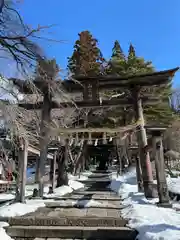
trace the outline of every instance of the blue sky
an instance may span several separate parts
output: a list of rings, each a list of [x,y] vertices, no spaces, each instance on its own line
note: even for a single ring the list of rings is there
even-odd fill
[[[152,61],[157,70],[162,70],[175,67],[180,65],[180,0],[124,0],[91,0],[87,1],[83,0],[25,0],[21,5],[21,12],[26,23],[33,26],[38,24],[43,25],[57,24],[58,26],[47,31],[51,32],[47,36],[55,39],[64,40],[66,43],[56,43],[44,42],[42,43],[46,53],[50,58],[55,57],[61,68],[66,68],[67,61],[67,57],[71,55],[73,50],[73,44],[78,37],[78,33],[84,30],[88,30],[92,32],[93,36],[99,40],[99,46],[106,58],[110,57],[114,41],[117,39],[126,53],[130,42],[135,46],[137,55],[141,56],[148,60]],[[174,81],[175,86],[180,86],[180,74],[178,73]]]

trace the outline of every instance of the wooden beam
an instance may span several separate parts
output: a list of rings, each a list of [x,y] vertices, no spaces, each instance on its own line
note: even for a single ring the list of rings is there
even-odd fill
[[[59,103],[55,101],[52,101],[52,105],[51,106],[52,109],[67,108],[91,108],[108,107],[117,106],[119,105],[120,107],[127,106],[131,106],[133,103],[133,99],[131,98],[127,99],[121,99],[103,100],[101,103],[99,100],[93,101],[79,101],[72,103],[74,102],[65,102]],[[40,102],[35,104],[29,103],[20,103],[18,104],[19,106],[28,110],[35,110],[42,109],[43,103],[44,102]],[[143,104],[146,105],[153,105],[158,103],[159,99],[156,97],[152,98],[146,97],[142,97]]]
[[[103,133],[103,132],[107,133],[111,133],[124,132],[132,130],[132,129],[137,127],[140,123],[141,122],[137,122],[137,123],[130,125],[125,126],[127,127],[108,128],[104,127],[105,128],[62,128],[52,129],[52,131],[58,132],[60,134],[68,134],[77,133],[75,134],[80,133]]]
[[[166,79],[162,79],[158,81],[157,81],[153,84],[150,79],[147,79],[146,85],[144,82],[139,82],[138,84],[138,81],[120,82],[116,80],[109,81],[100,81],[99,86],[98,85],[99,90],[104,90],[106,89],[110,90],[115,89],[127,88],[135,86],[137,86],[137,85],[141,87],[146,86],[160,85],[167,84],[169,80],[167,77]],[[69,80],[67,83],[63,82],[63,85],[66,90],[71,93],[76,92],[80,92],[84,89],[82,85]]]
[[[28,152],[30,152],[39,156],[40,156],[40,150],[36,147],[32,145],[28,145]],[[48,156],[48,159],[53,159],[53,155],[52,154],[48,154],[47,158]]]

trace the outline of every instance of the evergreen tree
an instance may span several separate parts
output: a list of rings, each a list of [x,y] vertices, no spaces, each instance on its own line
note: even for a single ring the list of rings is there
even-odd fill
[[[171,108],[169,104],[169,97],[171,93],[171,86],[172,85],[168,84],[165,86],[158,86],[146,87],[142,88],[141,93],[143,95],[147,93],[151,95],[151,96],[158,97],[160,101],[157,105],[149,106],[149,105],[144,106],[144,113],[146,121],[150,124],[154,124],[158,123],[159,124],[161,123],[166,124],[172,121],[173,119],[173,113]],[[134,48],[132,44],[130,44],[128,53],[127,68],[127,73],[128,75],[146,73],[151,73],[155,71],[154,66],[153,68],[152,62],[148,61],[146,61],[142,58],[136,56],[135,48]]]
[[[113,47],[112,51],[112,55],[110,61],[109,60],[108,65],[106,69],[106,74],[117,75],[124,75],[125,72],[126,58],[120,45],[118,41],[116,40]]]
[[[136,52],[134,47],[131,43],[128,50],[128,55],[126,65],[126,75],[138,74],[143,73],[154,72],[154,67],[152,66],[152,62],[148,61],[145,61],[144,58],[141,58],[136,56]]]
[[[80,75],[87,76],[85,75],[91,76],[98,75],[103,72],[102,71],[104,59],[103,60],[102,54],[100,50],[97,45],[98,43],[97,39],[93,38],[93,37],[89,31],[84,31],[78,34],[79,38],[75,43],[74,47],[74,51],[72,55],[68,60],[68,71],[69,71],[71,75],[75,75],[76,76]]]
[[[117,43],[113,45],[120,49],[117,51],[113,49],[112,55],[116,57],[116,64],[110,65],[109,70],[108,68],[107,74],[124,76],[145,73],[151,73],[155,71],[151,61],[145,61],[144,59],[137,56],[134,46],[130,44],[127,57],[122,55],[123,51]],[[169,104],[169,97],[171,93],[171,85],[167,84],[166,86],[154,86],[146,88],[146,87],[141,90],[141,96],[147,93],[153,96],[159,96],[160,103],[154,106],[144,106],[144,112],[146,121],[150,124],[152,123],[156,124],[157,123],[164,123],[166,124],[172,121],[174,116],[172,110]],[[116,119],[122,117],[120,113],[119,108],[117,108],[113,114]],[[125,93],[125,97],[130,95],[132,93],[126,89],[122,89]],[[129,112],[133,109],[128,108],[128,115],[129,117]],[[113,91],[109,91],[110,96]],[[112,62],[112,57],[111,58],[110,62]],[[119,60],[117,60],[117,55]],[[117,93],[121,92],[119,90]],[[108,115],[111,113],[109,111]]]
[[[128,54],[128,60],[135,59],[136,57],[136,55],[134,47],[132,44],[132,42],[129,47]]]
[[[118,41],[116,40],[114,44],[114,46],[112,50],[112,54],[111,58],[123,59],[124,61],[125,57],[125,56],[121,47]]]

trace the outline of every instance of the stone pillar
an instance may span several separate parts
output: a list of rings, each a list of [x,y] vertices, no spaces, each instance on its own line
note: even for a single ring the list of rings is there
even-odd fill
[[[163,207],[170,207],[172,206],[169,201],[169,197],[167,184],[165,171],[164,156],[162,140],[162,135],[161,131],[156,130],[152,132],[153,138],[153,151],[155,158],[156,175],[157,181],[157,188],[158,192],[159,200],[158,206]]]

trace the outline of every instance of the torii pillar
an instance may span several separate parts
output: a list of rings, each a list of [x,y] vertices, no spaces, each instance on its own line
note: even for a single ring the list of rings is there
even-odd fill
[[[40,144],[40,149],[39,170],[39,182],[38,180],[39,186],[39,196],[42,197],[43,197],[44,182],[45,170],[45,163],[47,159],[47,150],[49,139],[49,137],[48,132],[49,132],[48,128],[51,121],[51,107],[52,97],[48,90],[48,86],[46,89],[46,93],[44,93],[43,106],[42,105],[41,121],[41,125]]]
[[[143,111],[142,102],[140,95],[140,89],[139,89],[135,87],[132,89],[132,93],[134,98],[134,107],[136,119],[137,122],[140,121],[139,125],[137,129],[137,136],[139,151],[139,155],[142,172],[142,178],[143,182],[144,192],[146,198],[152,198],[156,197],[156,195],[153,186],[153,177],[151,165],[149,152],[147,150],[147,145],[148,145],[147,141],[147,137],[145,127]]]
[[[159,203],[158,201],[157,206],[169,208],[167,207],[172,207],[172,203],[171,205],[170,202],[167,184],[165,171],[164,154],[162,140],[162,135],[166,128],[151,128],[149,129],[152,135],[153,154],[154,154],[155,159],[155,163],[157,182],[157,191],[158,189]]]

